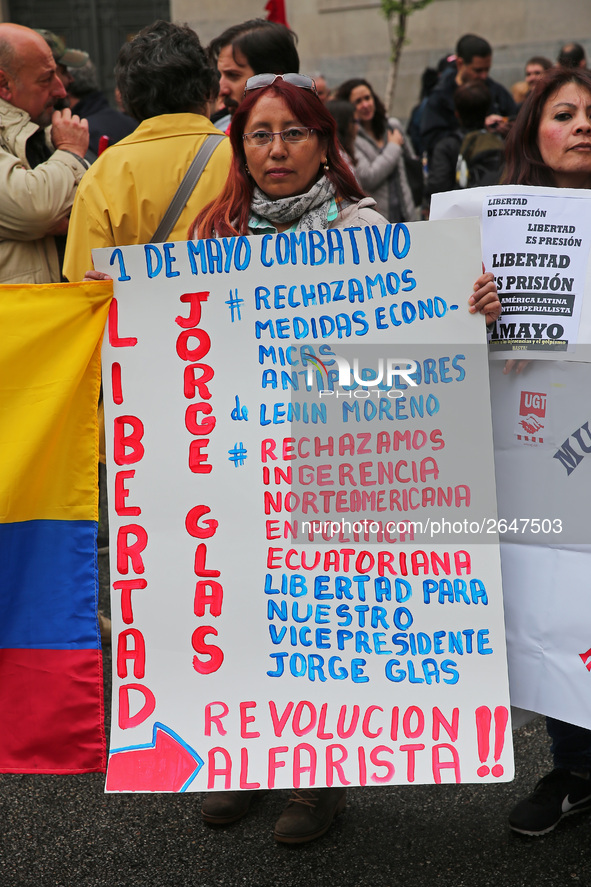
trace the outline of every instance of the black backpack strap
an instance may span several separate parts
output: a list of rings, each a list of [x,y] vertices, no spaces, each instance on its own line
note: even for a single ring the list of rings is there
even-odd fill
[[[473,131],[466,134],[461,142],[459,153],[467,162],[470,162],[475,146],[476,140],[481,133],[480,129],[476,131]]]
[[[174,227],[208,162],[217,146],[227,137],[221,133],[208,135],[196,155],[184,176],[174,196],[150,242],[159,243],[166,241]]]

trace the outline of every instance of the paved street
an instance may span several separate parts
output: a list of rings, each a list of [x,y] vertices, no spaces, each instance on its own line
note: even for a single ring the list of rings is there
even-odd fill
[[[272,835],[273,824],[281,809],[286,793],[267,793],[249,817],[229,828],[218,830],[203,826],[199,813],[201,795],[103,795],[104,777],[99,774],[82,776],[0,776],[0,810],[2,825],[0,844],[0,887],[174,887],[396,887],[493,887],[537,887],[590,883],[589,851],[591,816],[572,817],[544,839],[527,839],[510,833],[505,823],[508,810],[549,767],[546,736],[541,718],[515,733],[517,777],[513,783],[497,785],[350,789],[348,808],[323,839],[297,849],[275,844]],[[104,605],[108,586],[106,554],[100,554],[101,600]],[[105,672],[110,671],[110,650],[105,655]]]

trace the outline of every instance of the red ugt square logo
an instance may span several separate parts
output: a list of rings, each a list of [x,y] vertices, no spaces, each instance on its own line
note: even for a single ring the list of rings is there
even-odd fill
[[[518,426],[529,436],[535,435],[534,440],[541,443],[544,439],[538,435],[543,431],[545,425],[546,405],[547,398],[545,393],[522,391],[520,401]]]

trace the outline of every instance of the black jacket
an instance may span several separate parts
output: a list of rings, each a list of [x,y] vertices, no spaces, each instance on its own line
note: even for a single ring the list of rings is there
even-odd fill
[[[445,135],[435,144],[431,158],[429,162],[426,195],[427,200],[432,194],[456,189],[456,167],[460,149],[466,130],[459,129],[454,132]]]
[[[111,108],[104,94],[99,91],[95,91],[86,95],[72,107],[72,113],[88,120],[89,128],[89,150],[97,157],[100,137],[106,134],[109,138],[109,144],[113,144],[133,132],[138,125],[137,121],[123,113]]]
[[[439,83],[429,97],[421,119],[421,136],[424,148],[431,157],[435,143],[444,136],[458,129],[460,125],[455,115],[454,108],[454,94],[457,87],[455,81],[456,71],[450,70],[443,74]],[[489,110],[490,114],[498,114],[505,117],[513,117],[517,112],[517,107],[510,93],[500,84],[487,77],[485,82],[491,94],[491,106]]]

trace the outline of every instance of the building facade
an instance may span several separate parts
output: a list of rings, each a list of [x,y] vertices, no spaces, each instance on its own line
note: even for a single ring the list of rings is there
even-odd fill
[[[430,5],[410,16],[393,110],[396,115],[405,119],[418,99],[421,73],[427,65],[435,66],[441,57],[452,52],[459,36],[466,33],[475,33],[486,38],[494,48],[492,77],[507,86],[523,78],[524,64],[532,55],[545,55],[555,61],[560,46],[571,39],[582,43],[591,58],[591,3],[586,0],[484,0],[434,0]],[[386,23],[378,0],[286,0],[287,18],[294,31],[298,34],[302,71],[308,73],[320,71],[325,74],[331,88],[353,76],[365,76],[380,94],[384,95],[388,74],[390,52]],[[170,0],[174,20],[190,22],[205,43],[231,24],[264,14],[265,0]]]
[[[573,39],[583,44],[591,57],[591,0],[474,0],[434,0],[430,5],[410,16],[393,111],[404,120],[418,99],[421,73],[427,65],[435,66],[441,57],[452,52],[459,35],[470,32],[486,37],[494,48],[492,76],[507,86],[523,78],[524,62],[533,55],[544,55],[554,60],[561,45]],[[104,89],[111,91],[113,84],[112,70],[120,45],[141,27],[160,17],[189,23],[206,43],[230,25],[247,19],[265,16],[265,0],[0,0],[0,17],[34,27],[45,27],[63,36],[69,45],[87,50],[99,68]],[[331,88],[352,76],[363,76],[372,82],[377,92],[384,95],[388,74],[390,52],[386,25],[379,0],[286,0],[287,18],[300,39],[298,44],[304,73],[325,73]]]

